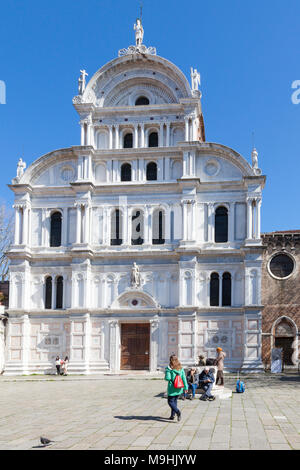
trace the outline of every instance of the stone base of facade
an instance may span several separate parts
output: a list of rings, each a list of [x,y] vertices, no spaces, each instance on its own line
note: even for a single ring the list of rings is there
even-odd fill
[[[259,312],[244,313],[240,308],[236,311],[208,312],[186,311],[157,313],[157,309],[153,308],[146,312],[117,312],[108,316],[100,313],[73,313],[61,315],[11,315],[7,324],[7,333],[4,375],[56,374],[55,359],[58,354],[61,359],[69,357],[68,373],[73,375],[112,374],[129,373],[136,370],[143,370],[150,373],[163,372],[168,364],[170,355],[176,354],[184,367],[191,367],[198,364],[199,355],[203,355],[207,358],[216,358],[216,346],[221,346],[227,354],[225,361],[225,370],[233,372],[264,372],[260,356]],[[127,346],[125,332],[136,325],[138,331],[143,331],[145,343],[144,353],[141,364],[136,362],[122,353]],[[130,345],[140,340],[137,332],[134,340],[131,333]],[[249,344],[244,347],[245,340]],[[133,352],[133,356],[141,354]]]

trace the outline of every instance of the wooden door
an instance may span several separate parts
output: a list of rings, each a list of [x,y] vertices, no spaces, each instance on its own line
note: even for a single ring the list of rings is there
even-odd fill
[[[276,337],[275,340],[275,347],[278,348],[282,348],[283,350],[283,365],[293,365],[292,359],[293,351],[294,353],[292,346],[294,338],[292,337]]]
[[[121,324],[121,369],[130,370],[149,370],[149,359],[150,337],[150,324],[138,324],[140,323],[133,324],[129,323],[127,324]]]

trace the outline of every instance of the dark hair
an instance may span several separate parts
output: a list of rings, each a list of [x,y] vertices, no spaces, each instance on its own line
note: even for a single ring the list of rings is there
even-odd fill
[[[171,355],[170,358],[170,365],[171,369],[179,370],[182,369],[182,366],[178,359],[179,358],[175,355]]]
[[[59,356],[56,356],[56,360],[60,359],[59,358]]]
[[[65,358],[65,362],[67,360],[69,360],[68,356],[66,356]]]

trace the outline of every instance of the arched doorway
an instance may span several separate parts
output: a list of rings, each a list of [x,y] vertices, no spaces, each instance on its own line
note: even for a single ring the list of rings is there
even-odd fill
[[[274,326],[273,335],[274,340],[273,344],[275,348],[282,348],[282,354],[283,366],[296,366],[297,359],[298,353],[297,338],[297,334],[296,327],[293,321],[287,317],[283,317],[278,320]]]

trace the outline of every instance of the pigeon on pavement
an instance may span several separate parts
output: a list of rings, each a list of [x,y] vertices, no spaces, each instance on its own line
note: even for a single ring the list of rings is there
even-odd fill
[[[40,437],[40,441],[42,445],[43,444],[45,446],[51,444],[52,442],[56,442],[51,440],[50,440],[44,437]]]

